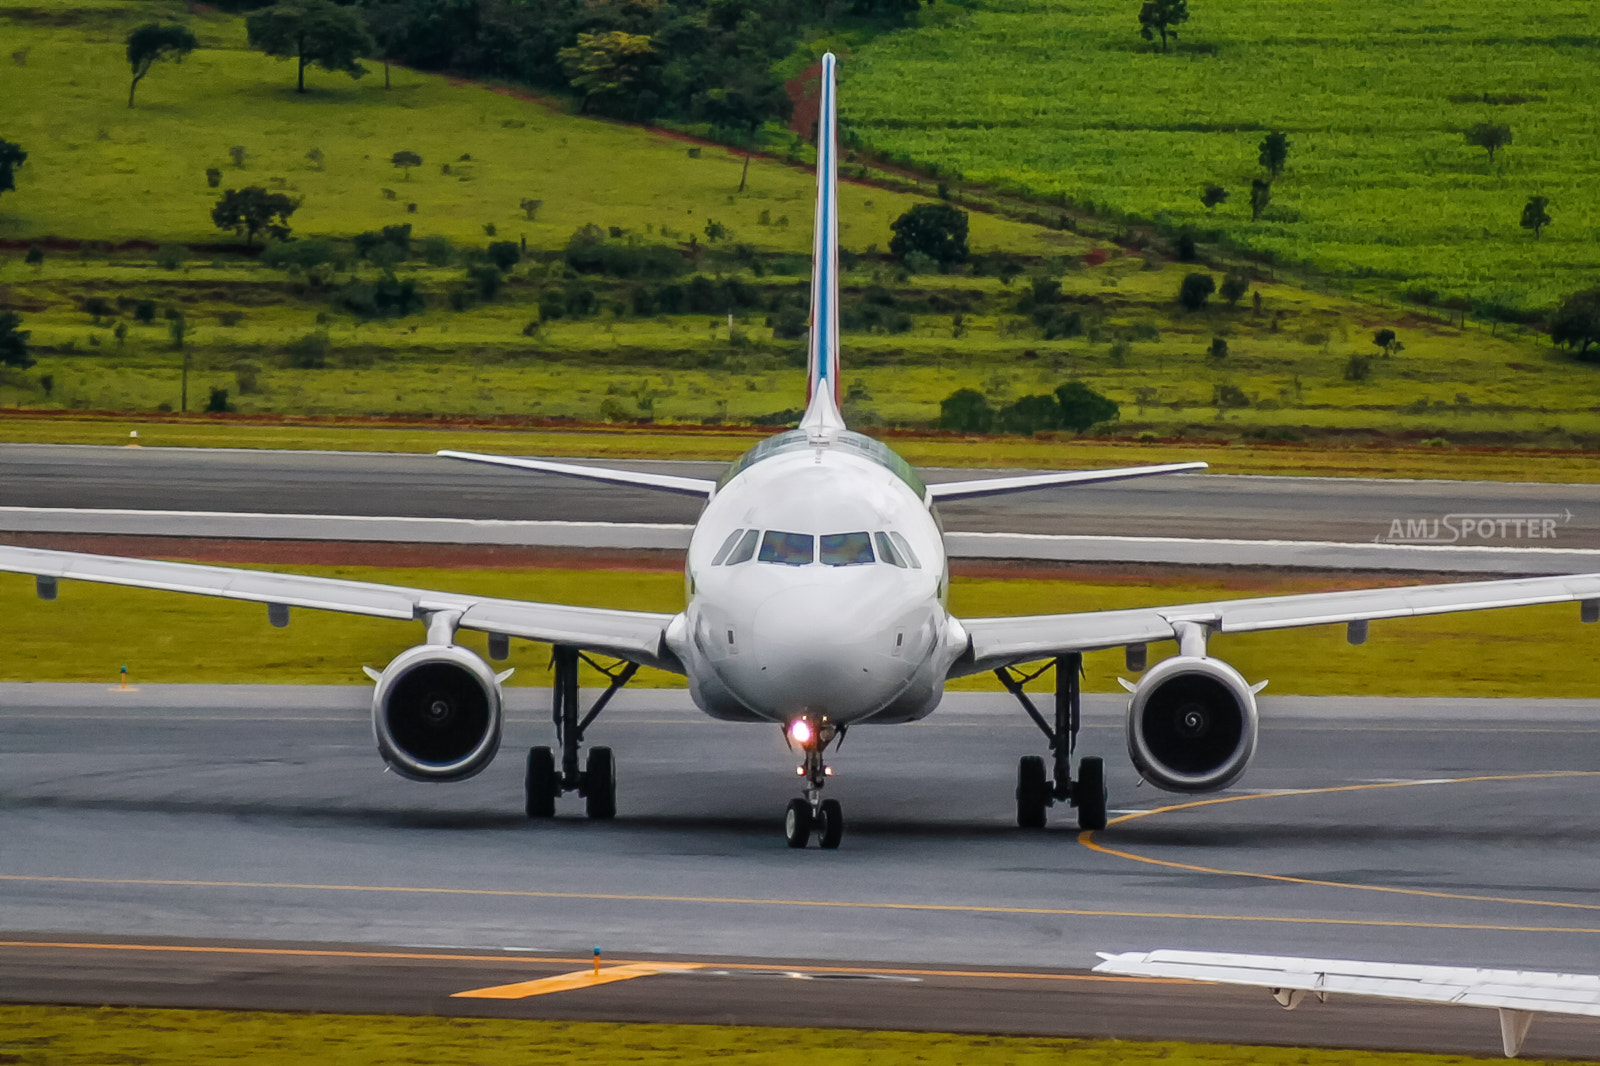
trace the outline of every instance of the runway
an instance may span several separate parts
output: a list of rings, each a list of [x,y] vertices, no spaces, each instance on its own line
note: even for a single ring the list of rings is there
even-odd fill
[[[383,773],[371,743],[364,688],[164,686],[117,694],[96,686],[0,685],[0,940],[97,943],[306,946],[429,956],[417,959],[0,947],[0,999],[290,1007],[312,997],[329,1009],[828,1024],[1417,1047],[1493,1053],[1493,1013],[1342,1004],[1284,1015],[1263,996],[1183,986],[1118,987],[1079,979],[1098,951],[1177,947],[1594,972],[1600,933],[1594,806],[1600,791],[1600,702],[1269,698],[1264,694],[1261,754],[1240,787],[1202,804],[1139,787],[1122,751],[1118,699],[1090,697],[1082,751],[1107,756],[1113,809],[1131,816],[1084,841],[1061,810],[1042,834],[1015,829],[1010,805],[1017,756],[1043,750],[1035,728],[1001,696],[959,695],[925,723],[854,731],[833,761],[848,828],[839,852],[789,851],[778,833],[794,765],[776,730],[707,721],[677,692],[626,692],[590,735],[618,752],[620,817],[612,824],[587,824],[569,799],[554,824],[522,819],[520,749],[549,739],[543,692],[515,688],[503,755],[480,777],[452,786],[415,785]],[[598,943],[610,962],[671,960],[679,970],[606,986],[516,1000],[457,1000],[452,993],[580,970]],[[1540,1019],[1524,1055],[1591,1055],[1600,1038],[1593,1024]],[[881,976],[785,976],[794,965]]]
[[[28,445],[0,445],[0,505],[12,507],[112,508],[530,521],[692,523],[699,507],[693,499],[411,454]],[[1558,516],[1554,539],[1515,540],[1515,546],[1600,549],[1600,485],[1270,477],[1205,474],[1154,478],[1117,484],[1059,489],[941,505],[948,529],[965,532],[1368,542],[1390,533],[1395,520],[1432,520],[1452,514],[1529,513]],[[618,461],[620,465],[707,477],[720,475],[721,463]],[[993,471],[936,469],[923,472],[932,482],[986,476]],[[1460,543],[1513,543],[1502,540],[1469,539]]]

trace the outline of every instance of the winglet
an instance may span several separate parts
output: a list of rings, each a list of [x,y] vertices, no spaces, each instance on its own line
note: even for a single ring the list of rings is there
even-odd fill
[[[820,80],[820,106],[817,134],[817,190],[814,238],[811,320],[809,338],[807,408],[799,426],[813,433],[829,433],[845,428],[839,409],[839,296],[838,269],[836,56],[829,52],[823,56]]]

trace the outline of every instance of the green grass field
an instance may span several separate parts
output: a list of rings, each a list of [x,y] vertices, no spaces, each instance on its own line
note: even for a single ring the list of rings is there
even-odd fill
[[[13,621],[0,681],[114,681],[125,664],[134,682],[362,684],[361,666],[379,667],[423,636],[418,626],[311,611],[296,611],[287,629],[270,629],[259,605],[67,582],[57,602],[38,601],[28,577],[0,576],[0,615]],[[1367,646],[1350,647],[1341,626],[1213,638],[1210,648],[1253,680],[1271,679],[1269,694],[1587,698],[1600,686],[1600,659],[1591,648],[1599,633],[1580,624],[1576,606],[1554,606],[1375,623]],[[1154,583],[1145,578],[1083,581],[957,577],[952,581],[950,608],[959,618],[1124,608],[1349,586],[1300,578],[1250,578]],[[275,568],[319,575],[554,602],[672,612],[684,605],[681,573],[644,570],[593,571],[522,568],[488,571],[296,566]],[[549,649],[515,641],[508,665],[518,668],[511,685],[549,685]],[[1114,678],[1125,672],[1120,651],[1086,656],[1086,686],[1093,691],[1119,691]],[[646,669],[636,685],[679,688],[683,679]],[[999,690],[998,682],[987,675],[956,682],[955,689]],[[461,642],[484,653],[485,637],[464,633]],[[1174,651],[1169,645],[1152,649],[1152,659]],[[586,673],[585,684],[600,683],[599,675]]]
[[[1059,1064],[1070,1066],[1460,1066],[1475,1061],[1456,1056],[1350,1051],[852,1030],[396,1017],[57,1007],[0,1006],[0,1054],[20,1066],[101,1066],[106,1063],[152,1062],[269,1063],[336,1061],[345,1066],[426,1062],[443,1066],[483,1066],[627,1063],[636,1066],[713,1061],[734,1066],[781,1066],[806,1060],[846,1066],[964,1066]]]
[[[1512,5],[1450,0],[1400,6],[1383,0],[1195,0],[1172,53],[1163,55],[1138,38],[1137,5],[1126,0],[979,0],[965,17],[934,20],[924,29],[878,37],[841,66],[842,119],[873,149],[958,172],[971,181],[1073,200],[1172,224],[1220,231],[1237,244],[1383,288],[1423,287],[1478,300],[1542,309],[1600,279],[1600,195],[1591,178],[1600,140],[1594,117],[1594,61],[1600,45],[1588,0],[1530,0]],[[1260,175],[1257,146],[1268,129],[1285,130],[1292,143],[1288,169],[1274,184],[1272,205],[1261,223],[1250,222],[1249,180]],[[1509,123],[1515,140],[1490,166],[1485,151],[1466,145],[1461,130],[1480,122]],[[1523,205],[1534,194],[1548,196],[1555,222],[1537,242],[1518,225]],[[1209,181],[1231,189],[1230,201],[1208,214],[1198,197]],[[1526,102],[1484,104],[1484,94]]]

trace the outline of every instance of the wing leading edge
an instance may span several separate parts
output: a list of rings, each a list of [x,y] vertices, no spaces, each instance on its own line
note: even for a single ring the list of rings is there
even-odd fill
[[[1052,615],[960,620],[969,637],[969,651],[953,666],[951,677],[988,671],[1004,665],[1069,653],[1176,639],[1182,623],[1198,624],[1213,632],[1248,632],[1567,602],[1582,602],[1584,621],[1600,621],[1600,574],[1591,574],[1249,598],[1159,607]]]
[[[1208,464],[1204,462],[1181,463],[1095,470],[1071,471],[940,483],[928,485],[929,496],[934,502],[939,502],[1012,493],[1059,486],[1094,484],[1170,474],[1196,472],[1207,469]]]
[[[715,492],[716,482],[711,480],[601,467],[595,467],[530,458],[441,450],[435,454],[442,457],[558,475],[567,477],[640,487],[704,498],[711,496]]]
[[[1323,999],[1329,994],[1345,994],[1420,1002],[1493,1008],[1499,1012],[1503,1051],[1508,1058],[1518,1055],[1535,1012],[1600,1017],[1600,976],[1554,973],[1169,950],[1101,954],[1095,972],[1129,976],[1164,977],[1269,989],[1280,1005],[1293,1010],[1309,993]]]
[[[680,673],[683,669],[664,645],[664,632],[674,616],[503,599],[379,584],[250,570],[6,546],[0,546],[0,572],[32,574],[40,579],[40,594],[53,599],[57,580],[75,580],[402,620],[425,620],[444,611],[458,616],[455,627],[550,643],[559,643]]]

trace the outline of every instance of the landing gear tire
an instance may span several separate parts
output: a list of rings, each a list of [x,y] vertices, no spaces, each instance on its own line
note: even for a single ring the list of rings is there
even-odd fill
[[[1107,823],[1107,796],[1102,758],[1086,757],[1080,760],[1077,780],[1074,785],[1074,797],[1077,807],[1080,830],[1095,831],[1104,829]]]
[[[550,818],[554,816],[557,791],[557,777],[552,749],[546,747],[534,747],[528,752],[525,782],[526,814],[530,819]]]
[[[837,849],[841,841],[844,827],[841,803],[837,800],[829,799],[823,801],[820,806],[820,824],[817,828],[819,846],[824,849]]]
[[[1025,756],[1020,759],[1016,791],[1017,821],[1019,827],[1026,829],[1040,829],[1046,826],[1046,811],[1050,801],[1050,787],[1043,758],[1039,756]]]
[[[786,840],[789,847],[797,849],[806,847],[815,826],[811,806],[806,800],[798,798],[790,801],[786,809],[784,827]]]
[[[584,792],[587,816],[594,820],[614,819],[616,812],[616,793],[615,762],[611,748],[606,747],[594,747],[589,752],[584,779]]]

